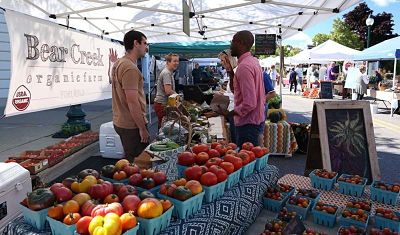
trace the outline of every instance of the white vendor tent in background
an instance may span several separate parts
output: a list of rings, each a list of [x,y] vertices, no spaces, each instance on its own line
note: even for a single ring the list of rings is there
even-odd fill
[[[217,1],[213,0],[132,0],[128,1],[106,0],[46,0],[15,0],[13,1],[1,1],[0,6],[30,15],[52,21],[99,35],[103,34],[115,39],[121,40],[125,32],[132,29],[139,30],[146,34],[150,43],[163,42],[208,40],[213,41],[222,41],[231,40],[235,32],[242,30],[249,30],[256,34],[268,33],[279,34],[279,27],[282,32],[282,38],[287,38],[330,17],[335,15],[360,2],[360,0],[307,0],[303,1],[293,0],[221,0]],[[190,27],[190,37],[183,33],[183,2],[188,4],[193,17],[189,19]]]
[[[360,51],[350,48],[331,40],[329,40],[325,42],[310,50],[310,58],[314,59],[323,60],[334,61],[338,61],[351,60],[355,54],[356,55],[361,52]]]
[[[354,60],[376,61],[377,60],[394,60],[394,64],[393,87],[395,87],[396,75],[397,59],[400,58],[400,36],[398,36],[398,37],[386,40],[382,42],[364,50],[358,54],[353,57]]]
[[[331,40],[329,40],[311,49],[305,50],[294,56],[292,58],[291,62],[299,64],[302,63],[327,63],[330,61],[337,61],[352,60],[353,56],[360,53],[360,51],[347,47],[336,42]]]

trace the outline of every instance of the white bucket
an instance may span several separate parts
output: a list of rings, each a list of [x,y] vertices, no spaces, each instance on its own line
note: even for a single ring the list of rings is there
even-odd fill
[[[357,100],[357,95],[359,94],[355,93],[352,93],[352,100]]]
[[[370,105],[372,115],[373,114],[378,114],[378,104],[374,103],[371,103]]]

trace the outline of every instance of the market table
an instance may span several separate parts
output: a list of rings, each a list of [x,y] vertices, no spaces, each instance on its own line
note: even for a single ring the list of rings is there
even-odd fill
[[[196,235],[199,234],[216,234],[220,235],[243,234],[255,220],[263,208],[262,197],[268,186],[276,183],[278,179],[278,170],[275,166],[267,165],[267,167],[260,171],[253,174],[240,182],[224,194],[221,198],[212,203],[204,204],[200,210],[190,218],[182,220],[173,218],[169,227],[164,230],[161,234],[177,235],[186,234]],[[18,218],[6,225],[3,231],[3,235],[18,235],[22,234],[37,235],[44,235],[51,234],[49,226],[40,232],[24,222],[23,217]],[[176,179],[178,175],[176,167],[176,156],[169,158],[167,162],[154,167],[165,172],[166,172],[168,180],[172,180]]]
[[[395,92],[391,91],[383,91],[372,89],[368,89],[367,92],[367,96],[369,96],[374,98],[377,100],[382,101],[385,105],[387,107],[385,103],[385,101],[390,103],[391,105],[390,109],[391,111],[391,116],[393,116],[393,112],[398,108],[398,102],[400,99],[400,93]]]
[[[350,199],[356,198],[351,196],[340,194],[337,188],[331,191],[319,190],[320,194],[320,200],[325,203],[331,204],[344,208],[346,204]],[[301,188],[308,189],[312,189],[311,181],[309,177],[291,174],[287,174],[278,180],[278,183],[282,183],[290,185],[297,189]],[[339,228],[338,222],[335,227],[331,228],[316,224],[313,221],[313,217],[309,211],[307,218],[305,221],[303,221],[306,228],[312,228],[319,232],[323,232],[329,235],[336,235]],[[266,222],[275,218],[278,212],[273,212],[263,208],[257,220],[256,224],[265,224]],[[376,208],[381,207],[392,210],[396,211],[400,211],[400,202],[398,202],[396,206],[388,205],[374,201],[371,201],[372,205],[371,213],[374,214]],[[247,231],[246,235],[260,234],[264,231],[263,226],[253,226]],[[369,187],[366,187],[362,199],[369,200],[370,194]],[[372,227],[370,222],[369,228]],[[338,214],[340,215],[340,211]]]

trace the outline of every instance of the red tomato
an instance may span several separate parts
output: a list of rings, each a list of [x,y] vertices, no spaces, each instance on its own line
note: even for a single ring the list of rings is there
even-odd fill
[[[246,150],[251,151],[251,149],[255,146],[250,142],[246,142],[242,144],[242,149]]]
[[[200,166],[194,165],[196,166],[189,167],[184,170],[184,174],[187,179],[190,180],[195,180],[199,181],[202,174],[202,168]]]
[[[208,153],[209,157],[212,158],[219,158],[220,157],[220,153],[215,149],[210,149]]]
[[[195,154],[190,152],[183,152],[179,154],[178,155],[178,164],[181,165],[186,166],[190,166],[194,164],[195,162]]]
[[[250,159],[250,162],[254,161],[256,158],[256,154],[255,156],[254,152],[250,151],[244,151],[249,155]]]
[[[236,156],[237,152],[235,150],[231,149],[229,149],[226,153],[225,155],[232,154],[230,155]]]
[[[227,150],[223,145],[217,145],[215,149],[216,150],[219,152],[220,156],[224,156]]]
[[[263,155],[265,155],[269,153],[269,149],[265,147],[262,147],[263,153]]]
[[[232,163],[234,166],[234,171],[235,171],[241,168],[243,164],[243,162],[241,158],[230,155],[226,155],[224,158],[224,162],[225,161]]]
[[[206,173],[207,171],[208,173],[208,167],[204,165],[200,166],[202,174]]]
[[[239,152],[237,156],[241,159],[242,159],[243,163],[243,165],[247,165],[250,161],[250,157],[247,152],[242,151],[240,152]]]
[[[201,184],[206,186],[210,186],[214,185],[218,183],[218,179],[216,175],[214,173],[210,172],[207,172],[201,176],[200,182]]]
[[[211,145],[211,149],[215,149],[216,146],[220,144],[217,142],[212,142]]]
[[[259,158],[263,156],[264,156],[264,149],[263,151],[262,147],[258,146],[254,147],[253,147],[251,151],[255,154],[255,157]]]
[[[224,161],[220,158],[212,158],[208,160],[206,164],[206,165],[208,168],[212,166],[213,165],[218,165],[222,162]]]
[[[234,166],[231,162],[227,162],[225,161],[223,162],[222,162],[218,165],[222,168],[228,173],[226,174],[230,174],[233,173],[235,169],[234,170]]]
[[[201,152],[208,152],[209,148],[208,145],[204,144],[197,144],[192,147],[192,151],[196,154],[200,153]]]
[[[219,166],[214,165],[209,168],[209,172],[210,172],[214,173],[217,177],[218,183],[226,180],[228,176],[227,172],[222,168]]]
[[[195,157],[196,164],[200,165],[204,165],[208,160],[209,159],[209,155],[205,152],[202,152],[198,153]]]
[[[237,145],[234,143],[229,143],[228,146],[229,146],[234,150],[238,149],[237,148]]]
[[[88,216],[82,216],[78,221],[76,225],[76,232],[80,234],[88,234],[89,225],[92,219],[92,217]]]

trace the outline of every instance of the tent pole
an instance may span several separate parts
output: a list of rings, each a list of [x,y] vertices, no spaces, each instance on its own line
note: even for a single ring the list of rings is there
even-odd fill
[[[394,64],[393,79],[393,87],[392,85],[393,91],[394,91],[396,83],[395,79],[396,81],[396,71],[397,63],[397,59],[395,56]]]
[[[281,108],[282,106],[282,99],[283,101],[282,92],[282,84],[283,80],[284,60],[284,53],[282,43],[281,33],[279,35],[280,39],[279,37],[280,56],[280,74],[279,89],[279,93],[281,100]],[[281,29],[280,27],[279,32],[281,32]]]

